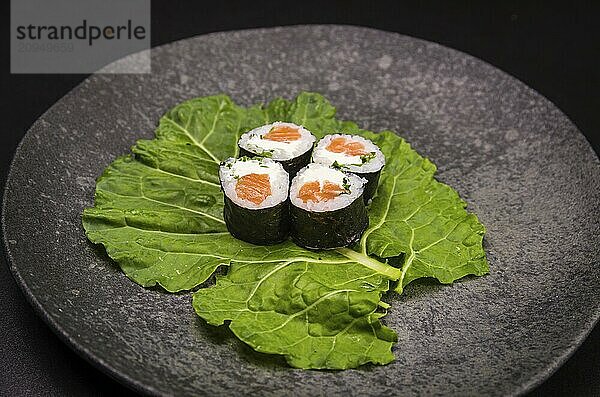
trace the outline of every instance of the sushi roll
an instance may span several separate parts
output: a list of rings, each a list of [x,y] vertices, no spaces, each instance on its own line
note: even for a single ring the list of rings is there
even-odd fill
[[[299,170],[310,162],[313,146],[316,139],[312,133],[301,126],[292,123],[282,122],[277,122],[261,126],[243,134],[240,138],[238,144],[240,151],[240,156],[246,156],[251,157],[258,156],[267,157],[281,163],[286,171],[293,177]]]
[[[365,186],[364,197],[365,203],[369,204],[376,191],[381,171],[385,163],[385,157],[379,148],[371,141],[362,137],[355,135],[332,134],[326,136],[319,141],[313,153],[312,158],[314,162],[338,168],[342,170],[351,172],[367,180],[367,185]]]
[[[223,214],[227,229],[234,237],[247,242],[259,245],[267,245],[279,243],[287,238],[289,231],[288,196],[289,176],[280,163],[264,158],[253,159],[246,157],[236,159],[230,158],[220,165],[219,174],[221,186],[224,193],[224,207]]]
[[[292,181],[290,189],[290,202],[291,236],[296,244],[309,249],[329,249],[342,247],[350,245],[358,241],[368,225],[369,220],[363,198],[364,187],[366,180],[355,175],[348,173],[320,164],[313,163],[298,172]]]

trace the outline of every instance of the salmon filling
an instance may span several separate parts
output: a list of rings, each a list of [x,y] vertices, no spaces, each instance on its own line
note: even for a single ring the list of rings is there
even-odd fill
[[[284,125],[280,125],[282,126],[277,126],[272,128],[267,134],[263,135],[263,139],[280,142],[288,142],[295,141],[301,138],[301,135],[297,128]]]
[[[319,181],[312,181],[304,184],[299,190],[298,197],[305,203],[308,201],[318,202],[322,202],[330,200],[336,197],[345,192],[339,185],[325,180],[323,187],[321,188]]]
[[[252,173],[243,176],[238,179],[235,189],[238,197],[251,202],[257,205],[261,204],[266,198],[272,194],[271,189],[270,179],[268,174],[260,174]]]
[[[357,156],[366,155],[365,146],[360,142],[352,141],[347,139],[343,137],[339,137],[332,139],[326,149],[329,151],[335,153],[343,153],[350,156]]]

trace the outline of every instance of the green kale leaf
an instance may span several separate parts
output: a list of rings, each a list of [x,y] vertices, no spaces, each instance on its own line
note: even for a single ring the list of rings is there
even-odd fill
[[[171,292],[194,289],[208,280],[219,266],[229,266],[228,274],[217,276],[216,285],[200,289],[192,296],[195,311],[211,325],[227,323],[236,336],[258,351],[283,355],[293,367],[340,369],[353,368],[366,363],[385,364],[394,359],[391,349],[397,335],[380,321],[389,305],[381,300],[393,283],[398,293],[412,280],[423,277],[434,277],[445,284],[469,274],[482,275],[489,271],[482,245],[484,229],[475,216],[465,211],[466,205],[454,190],[434,179],[435,166],[412,149],[402,138],[388,131],[377,134],[360,128],[353,122],[336,120],[334,107],[318,93],[302,93],[292,101],[278,98],[267,104],[242,109],[224,95],[192,99],[175,107],[162,117],[153,140],[139,140],[132,149],[132,154],[115,160],[97,181],[94,207],[83,211],[83,224],[89,241],[104,245],[109,256],[118,263],[128,277],[143,286],[159,285]],[[387,157],[378,189],[369,210],[370,224],[357,247],[321,252],[308,251],[289,242],[269,247],[254,246],[235,239],[227,231],[222,217],[223,199],[218,180],[218,166],[223,159],[238,155],[237,141],[243,132],[274,121],[288,121],[303,125],[319,137],[335,132],[358,134],[374,141]],[[400,268],[391,267],[387,261],[402,260]]]

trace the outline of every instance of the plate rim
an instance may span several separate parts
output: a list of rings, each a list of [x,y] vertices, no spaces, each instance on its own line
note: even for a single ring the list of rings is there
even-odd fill
[[[159,396],[163,395],[158,390],[143,383],[116,370],[103,360],[98,357],[91,351],[75,341],[61,326],[57,321],[53,319],[43,305],[35,296],[28,286],[21,274],[10,250],[10,245],[7,236],[6,216],[7,188],[13,174],[15,160],[34,124],[53,108],[56,103],[60,101],[73,90],[77,88],[91,76],[90,75],[54,103],[32,123],[17,146],[14,153],[9,166],[7,176],[3,185],[3,193],[1,199],[1,207],[0,222],[2,225],[2,231],[3,257],[13,279],[28,303],[33,309],[35,314],[42,320],[59,339],[59,340],[96,369],[122,385],[138,393],[143,393],[148,395]]]

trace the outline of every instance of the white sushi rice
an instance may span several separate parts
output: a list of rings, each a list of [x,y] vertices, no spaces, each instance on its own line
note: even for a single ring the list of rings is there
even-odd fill
[[[344,169],[352,172],[365,173],[378,172],[385,164],[385,157],[381,151],[374,143],[369,140],[357,135],[332,134],[326,136],[319,141],[313,152],[312,157],[313,162],[328,165],[334,165],[335,162]],[[376,154],[364,164],[361,156],[353,156],[342,153],[338,153],[330,152],[327,148],[333,139],[342,137],[355,142],[359,142],[363,144],[366,152]]]
[[[240,147],[250,152],[260,155],[264,155],[264,153],[270,153],[268,157],[278,161],[284,161],[293,159],[305,153],[311,149],[316,139],[310,131],[301,126],[292,123],[282,122],[274,122],[274,123],[261,126],[243,134],[240,138],[239,143]],[[273,128],[280,126],[286,126],[299,129],[300,137],[297,141],[283,142],[274,141],[261,138],[265,135]]]
[[[359,197],[363,193],[364,187],[367,181],[363,178],[320,164],[311,163],[299,171],[297,175],[292,180],[290,191],[290,199],[292,204],[297,207],[314,212],[324,212],[337,210],[346,207]],[[300,190],[304,184],[312,181],[319,181],[321,189],[326,181],[342,186],[349,186],[349,193],[342,194],[330,200],[319,202],[308,200],[306,203],[298,197]]]
[[[280,163],[267,158],[242,158],[238,159],[230,158],[221,164],[219,171],[219,176],[223,190],[226,196],[239,206],[250,209],[260,209],[272,207],[286,200],[288,196],[289,176]],[[271,187],[271,195],[258,205],[250,201],[238,197],[236,190],[238,179],[251,173],[262,174],[268,174]]]

